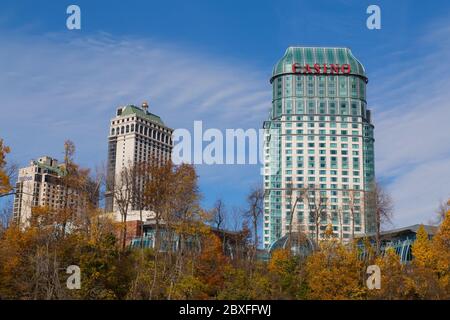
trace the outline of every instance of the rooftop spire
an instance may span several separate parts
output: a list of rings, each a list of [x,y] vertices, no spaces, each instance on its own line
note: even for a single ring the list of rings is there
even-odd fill
[[[143,105],[141,106],[143,110],[147,113],[148,109],[148,105],[147,101],[145,101],[141,104]]]

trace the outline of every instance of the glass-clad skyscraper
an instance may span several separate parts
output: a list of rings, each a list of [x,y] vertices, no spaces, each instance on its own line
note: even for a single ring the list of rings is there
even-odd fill
[[[375,226],[374,215],[367,209],[366,194],[374,180],[374,138],[370,112],[367,107],[366,94],[367,79],[364,68],[348,48],[296,47],[289,47],[274,68],[270,81],[273,86],[273,100],[269,119],[264,122],[265,135],[264,152],[264,185],[265,191],[263,233],[263,245],[267,248],[279,238],[293,232],[302,233],[315,240],[328,236],[333,236],[344,241],[360,234],[373,231]]]

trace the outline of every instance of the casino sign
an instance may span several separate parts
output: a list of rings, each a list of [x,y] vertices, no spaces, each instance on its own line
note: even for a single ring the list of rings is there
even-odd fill
[[[298,63],[294,63],[292,66],[292,72],[296,74],[351,74],[351,68],[350,64],[320,64],[316,63],[313,65],[308,64],[302,65]]]

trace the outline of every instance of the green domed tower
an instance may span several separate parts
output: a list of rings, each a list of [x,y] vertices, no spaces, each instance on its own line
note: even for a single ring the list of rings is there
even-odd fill
[[[267,249],[279,238],[292,232],[305,234],[315,240],[322,239],[327,226],[332,225],[334,236],[344,241],[350,240],[353,236],[374,231],[374,217],[365,207],[366,193],[374,180],[374,141],[370,110],[367,109],[366,93],[367,77],[363,66],[354,56],[349,48],[297,47],[289,47],[283,56],[274,67],[270,81],[273,87],[273,95],[272,106],[269,118],[264,124],[265,132],[265,142],[264,185],[265,189],[264,220],[264,244]]]

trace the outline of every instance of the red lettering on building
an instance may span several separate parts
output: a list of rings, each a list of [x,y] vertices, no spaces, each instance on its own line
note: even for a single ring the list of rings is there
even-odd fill
[[[294,63],[292,66],[292,73],[299,74],[313,74],[311,73],[318,74],[351,74],[351,64],[341,64],[343,65],[335,64],[325,64],[321,65],[316,63],[312,66],[308,64],[302,65],[298,63]]]
[[[293,65],[292,63],[292,71],[293,73],[297,73],[297,69],[301,67],[302,66],[298,63],[294,63]]]
[[[341,72],[346,74],[350,74],[351,70],[351,66],[348,64],[343,64],[341,68]]]
[[[306,64],[304,68],[304,72],[302,73],[312,73],[312,72],[311,68],[309,64]]]
[[[315,65],[314,63],[314,69],[316,74],[320,74],[321,72],[320,65],[316,63]]]
[[[331,73],[333,74],[337,73],[335,74],[339,73],[340,69],[338,64],[331,64],[330,67],[331,69]]]

